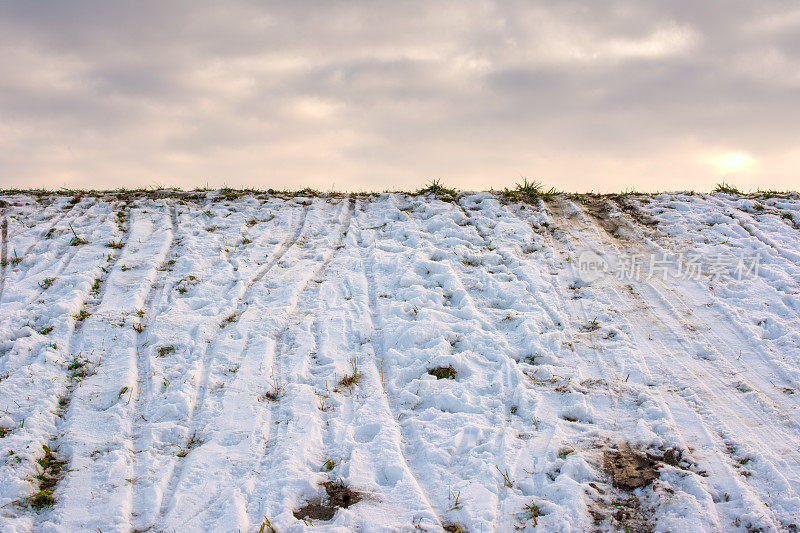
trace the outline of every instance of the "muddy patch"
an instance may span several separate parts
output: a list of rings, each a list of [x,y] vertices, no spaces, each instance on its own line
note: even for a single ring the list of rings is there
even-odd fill
[[[609,236],[615,240],[625,240],[620,230],[623,225],[619,220],[617,216],[613,216],[611,209],[607,201],[600,197],[588,196],[581,198],[581,202],[586,211]]]
[[[347,508],[361,500],[362,496],[359,492],[353,491],[340,480],[336,481],[327,481],[322,484],[326,493],[324,498],[319,498],[313,499],[308,502],[302,507],[293,513],[296,518],[301,520],[306,519],[316,519],[326,521],[331,520],[339,508]]]
[[[592,516],[595,526],[599,528],[604,525],[609,528],[615,531],[619,531],[643,533],[649,533],[654,531],[654,525],[651,517],[652,513],[642,507],[637,497],[629,497],[615,500],[611,506],[613,510],[609,516],[607,509],[590,508],[589,512]]]
[[[658,225],[658,221],[643,211],[628,198],[616,196],[612,196],[611,199],[621,211],[627,214],[637,223],[646,228],[653,228]]]
[[[594,502],[590,509],[596,527],[608,527],[615,530],[649,532],[654,529],[653,510],[632,491],[650,486],[658,479],[661,466],[668,465],[687,470],[693,466],[692,461],[684,457],[682,451],[673,449],[645,451],[634,449],[626,442],[621,442],[616,446],[603,449],[602,466],[614,490],[605,490],[596,484],[589,484],[594,491],[588,491]],[[656,490],[672,490],[663,487]]]
[[[604,469],[611,479],[613,487],[625,490],[631,490],[648,485],[658,477],[659,463],[646,455],[635,451],[626,445],[622,445],[617,449],[608,449],[604,451],[603,463]]]

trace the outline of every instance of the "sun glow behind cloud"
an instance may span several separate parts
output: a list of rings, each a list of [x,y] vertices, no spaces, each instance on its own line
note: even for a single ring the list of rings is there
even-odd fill
[[[718,174],[726,174],[737,173],[751,170],[755,163],[755,159],[749,154],[741,152],[727,152],[709,157],[709,161],[717,170]]]

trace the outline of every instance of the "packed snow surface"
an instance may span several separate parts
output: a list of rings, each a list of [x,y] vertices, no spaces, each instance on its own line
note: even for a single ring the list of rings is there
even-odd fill
[[[8,225],[0,304],[0,531],[275,531],[575,531],[596,530],[715,531],[795,531],[800,523],[800,204],[798,196],[660,195],[557,197],[524,205],[487,193],[462,193],[456,199],[386,193],[372,198],[209,194],[3,195],[0,210]]]

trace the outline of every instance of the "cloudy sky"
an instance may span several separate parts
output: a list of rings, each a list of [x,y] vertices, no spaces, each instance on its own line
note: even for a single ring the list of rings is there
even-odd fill
[[[435,178],[464,190],[508,186],[525,176],[568,191],[709,189],[722,179],[746,188],[800,188],[800,5],[795,1],[561,1],[545,2],[361,2],[9,2],[0,3],[0,187],[234,186],[372,190],[415,188]]]

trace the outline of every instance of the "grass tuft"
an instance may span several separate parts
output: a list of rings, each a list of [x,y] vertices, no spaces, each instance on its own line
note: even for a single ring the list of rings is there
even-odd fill
[[[163,357],[167,355],[176,351],[175,347],[171,345],[167,346],[165,346],[159,347],[157,351],[158,355],[158,357]]]
[[[227,325],[234,322],[237,318],[239,316],[235,313],[232,313],[232,314],[223,319],[222,323],[220,325],[221,328],[223,328]]]
[[[281,383],[277,376],[274,375],[274,369],[271,375],[269,386],[269,389],[264,394],[261,399],[270,401],[275,402],[279,400],[285,393],[286,383]]]
[[[88,244],[88,241],[78,236],[73,227],[69,223],[70,230],[71,230],[73,234],[73,238],[70,242],[71,247],[72,246],[78,246]]]
[[[74,358],[70,363],[67,368],[68,370],[73,372],[72,376],[76,379],[81,380],[86,377],[92,375],[93,373],[87,366],[90,360],[86,359]]]
[[[179,280],[176,285],[176,289],[178,293],[182,295],[186,293],[190,288],[200,282],[197,277],[193,275],[189,275]]]
[[[447,367],[442,366],[433,368],[428,370],[428,374],[432,375],[438,379],[455,379],[456,374],[456,370],[450,365],[446,366]]]
[[[513,488],[514,481],[510,479],[510,476],[507,469],[505,471],[499,470],[501,469],[497,466],[496,465],[496,469],[500,472],[503,479],[504,487]]]
[[[358,367],[358,362],[356,358],[350,360],[351,366],[351,371],[349,374],[345,374],[339,381],[338,384],[340,387],[344,387],[349,388],[353,386],[358,384],[363,374]]]
[[[439,179],[433,179],[430,185],[419,190],[414,194],[418,195],[433,194],[434,197],[445,201],[455,202],[458,194],[457,189],[444,187],[441,183]]]
[[[186,446],[182,450],[178,452],[177,456],[183,458],[187,456],[190,451],[198,446],[203,444],[203,441],[197,437],[195,432],[192,436]]]
[[[537,521],[538,517],[545,515],[534,502],[523,506],[523,514],[528,520],[532,520],[534,527],[538,525]]]
[[[47,445],[43,445],[44,456],[37,461],[42,470],[36,477],[38,484],[38,491],[29,498],[30,505],[37,510],[53,506],[55,504],[54,491],[61,476],[61,472],[67,461],[60,460],[56,458],[52,451]]]
[[[731,194],[740,195],[743,193],[739,189],[732,185],[723,182],[718,184],[712,192],[717,193],[724,193]]]
[[[22,262],[22,258],[17,255],[16,250],[14,250],[13,257],[7,259],[3,261],[2,262],[2,266],[11,265],[13,266],[18,264]]]
[[[258,533],[277,533],[271,522],[265,515],[264,520],[261,524]]]
[[[555,188],[545,189],[543,185],[539,182],[534,180],[529,182],[524,176],[522,183],[517,183],[515,189],[510,189],[506,188],[499,193],[502,197],[512,201],[522,202],[532,204],[539,200],[547,201],[551,201],[558,192]]]

